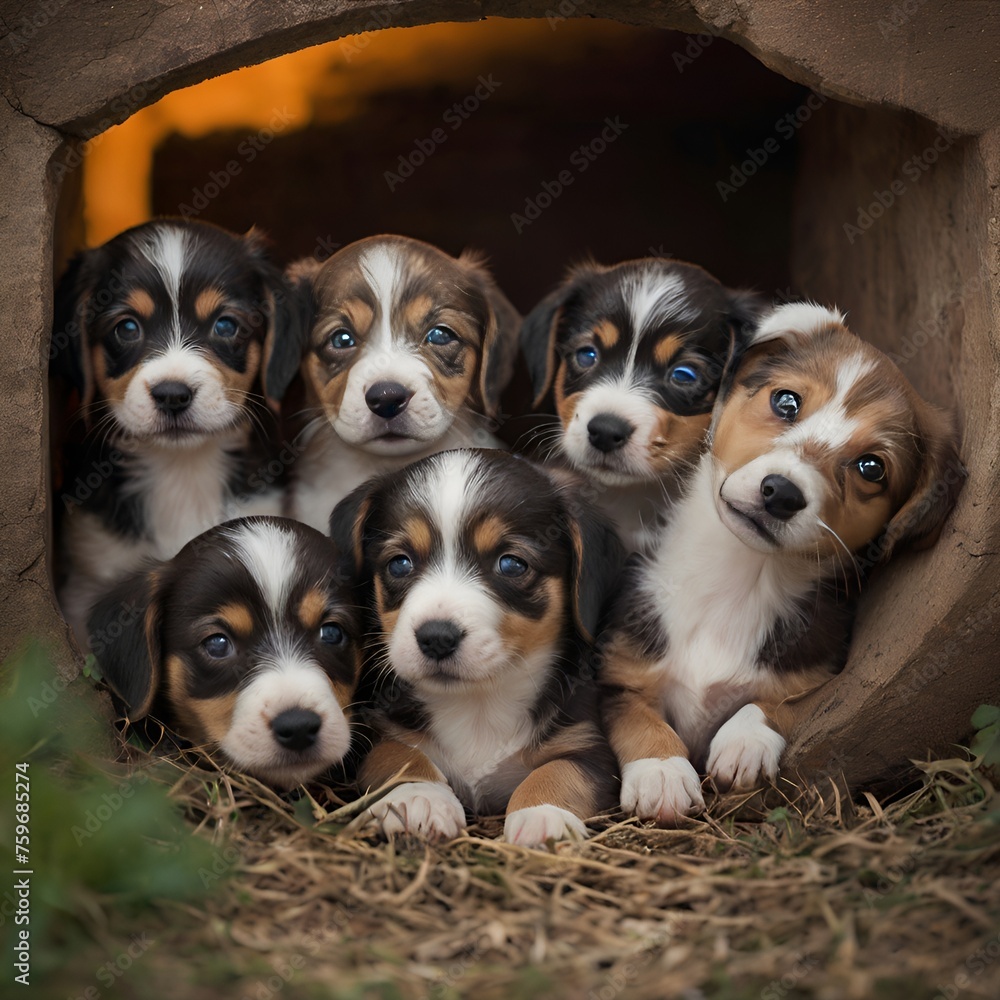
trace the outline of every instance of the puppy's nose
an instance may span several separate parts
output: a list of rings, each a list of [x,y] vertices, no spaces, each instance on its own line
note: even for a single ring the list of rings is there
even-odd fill
[[[452,622],[444,620],[432,620],[424,623],[414,632],[419,647],[423,654],[429,658],[435,660],[445,659],[456,651],[465,633]]]
[[[271,722],[271,727],[277,742],[287,749],[298,751],[304,750],[314,745],[323,721],[318,714],[310,710],[297,708],[287,710],[276,716]]]
[[[390,419],[396,416],[404,410],[414,393],[399,383],[386,381],[373,384],[365,393],[365,401],[370,410],[380,417],[386,419]]]
[[[187,385],[178,381],[162,381],[150,387],[149,392],[158,410],[171,413],[181,413],[189,407],[194,397],[194,391]]]
[[[589,421],[587,428],[590,444],[601,452],[608,453],[615,451],[623,447],[633,434],[635,428],[625,420],[612,414],[603,413],[594,417]]]
[[[790,480],[783,476],[772,474],[765,477],[761,483],[760,490],[766,511],[773,516],[781,520],[788,520],[796,513],[807,506],[807,502],[801,490]]]

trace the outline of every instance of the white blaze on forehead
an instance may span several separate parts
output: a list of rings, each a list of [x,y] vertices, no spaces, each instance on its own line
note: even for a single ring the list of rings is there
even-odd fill
[[[229,536],[239,557],[259,587],[270,609],[276,617],[283,613],[291,586],[296,575],[295,540],[292,534],[282,528],[267,522],[243,524],[231,532]]]
[[[188,233],[183,230],[171,227],[157,227],[142,238],[140,248],[144,256],[156,269],[164,283],[172,305],[175,332],[179,327],[180,287],[186,262]]]
[[[685,282],[679,274],[665,274],[644,270],[637,275],[631,275],[623,279],[623,292],[632,322],[633,332],[627,363],[627,371],[631,371],[634,365],[640,341],[647,331],[661,325],[669,319],[685,322],[695,318],[695,311],[687,304]]]
[[[359,266],[374,295],[378,307],[376,321],[373,327],[369,346],[387,350],[393,345],[391,319],[393,304],[397,301],[405,272],[403,255],[394,247],[378,244],[364,250],[359,257]]]
[[[837,370],[835,380],[835,390],[833,398],[808,417],[793,425],[780,439],[781,445],[793,447],[807,443],[814,443],[836,451],[847,446],[859,428],[859,423],[856,419],[848,417],[846,411],[846,397],[854,386],[875,368],[874,361],[858,353],[842,361]]]
[[[789,333],[803,337],[807,337],[832,325],[843,325],[845,316],[837,310],[824,307],[812,302],[793,302],[779,307],[763,318],[752,336],[751,344],[758,344],[777,339]]]
[[[475,505],[477,493],[482,484],[483,475],[475,455],[460,451],[441,453],[424,471],[424,475],[410,485],[411,499],[423,509],[429,519],[440,530],[446,562],[452,566],[458,551],[460,533],[470,505]]]

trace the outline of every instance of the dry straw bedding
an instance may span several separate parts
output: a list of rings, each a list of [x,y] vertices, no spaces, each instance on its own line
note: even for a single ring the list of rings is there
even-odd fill
[[[198,834],[215,844],[214,864],[202,874],[214,889],[198,908],[173,904],[166,909],[142,977],[121,980],[122,995],[183,997],[492,998],[737,998],[1000,997],[1000,797],[974,762],[958,759],[921,765],[921,787],[887,805],[870,796],[846,803],[833,786],[785,795],[783,805],[747,820],[747,803],[733,798],[713,800],[707,817],[682,830],[660,830],[614,816],[597,821],[591,841],[555,845],[548,851],[516,848],[499,841],[500,819],[485,821],[451,844],[428,845],[410,840],[382,843],[359,828],[356,805],[345,805],[332,790],[316,785],[308,796],[292,802],[253,782],[186,764],[178,766],[172,791]]]

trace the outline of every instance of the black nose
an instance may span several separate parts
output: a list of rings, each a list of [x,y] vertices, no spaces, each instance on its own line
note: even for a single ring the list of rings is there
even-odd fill
[[[765,477],[761,482],[760,491],[763,498],[766,511],[773,516],[782,520],[790,519],[794,514],[807,506],[807,502],[801,490],[792,481],[782,476],[773,474]]]
[[[188,385],[177,381],[163,381],[154,385],[149,390],[157,408],[163,412],[180,413],[187,409],[193,400],[194,392]]]
[[[314,744],[322,723],[321,717],[311,710],[294,708],[282,712],[271,721],[271,727],[276,739],[282,746],[295,751],[305,750]]]
[[[415,635],[419,647],[423,654],[429,658],[436,660],[444,659],[454,653],[463,638],[465,633],[453,623],[445,620],[432,620],[424,623],[416,630]]]
[[[370,410],[381,418],[390,419],[396,416],[404,410],[413,394],[413,392],[402,385],[394,382],[380,382],[371,386],[365,394],[365,401]]]
[[[587,428],[590,444],[601,452],[608,453],[618,450],[626,444],[634,431],[634,427],[623,419],[611,414],[599,414],[589,421]]]

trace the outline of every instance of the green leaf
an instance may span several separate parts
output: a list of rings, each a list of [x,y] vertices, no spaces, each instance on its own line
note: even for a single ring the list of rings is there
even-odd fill
[[[1000,707],[991,705],[979,705],[972,717],[972,725],[974,729],[979,730],[983,729],[1000,722]]]

